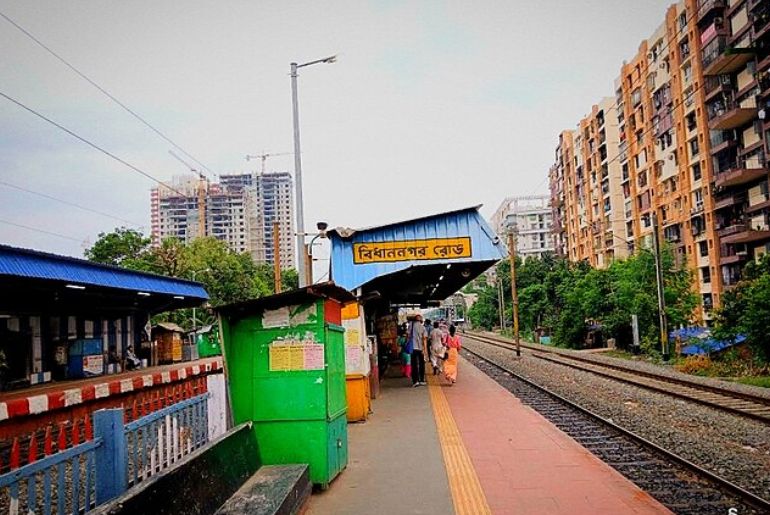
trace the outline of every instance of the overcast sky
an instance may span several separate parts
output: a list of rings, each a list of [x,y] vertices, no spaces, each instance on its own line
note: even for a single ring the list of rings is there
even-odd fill
[[[505,196],[547,193],[547,175],[560,129],[572,127],[602,96],[613,95],[613,82],[621,66],[664,19],[667,0],[569,0],[441,2],[413,1],[98,1],[58,2],[0,0],[0,9],[219,174],[248,171],[258,164],[243,160],[246,154],[291,152],[292,138],[289,64],[339,54],[338,63],[301,69],[299,84],[306,223],[311,229],[319,219],[333,226],[368,226],[482,203],[488,218]],[[149,232],[149,192],[154,183],[0,97],[0,180],[87,206],[132,222]],[[168,154],[170,146],[4,20],[0,19],[0,90],[164,181],[186,170]],[[0,242],[78,256],[102,232],[124,223],[0,185]],[[294,170],[291,155],[268,160],[268,170]],[[13,226],[9,222],[58,233],[69,239]]]

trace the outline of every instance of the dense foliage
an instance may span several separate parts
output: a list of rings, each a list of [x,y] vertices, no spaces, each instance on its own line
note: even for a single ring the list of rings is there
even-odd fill
[[[516,272],[519,303],[520,326],[526,335],[539,327],[551,334],[556,345],[571,347],[582,346],[591,327],[598,328],[602,338],[614,337],[620,347],[632,344],[631,315],[637,314],[641,339],[648,348],[656,348],[659,340],[657,298],[654,257],[651,251],[643,249],[627,259],[615,261],[607,269],[593,269],[584,262],[574,263],[549,255],[517,261]],[[663,256],[666,313],[670,327],[688,324],[699,299],[692,291],[692,279],[689,271],[676,265],[671,252],[665,250]],[[472,288],[480,297],[468,313],[474,326],[488,328],[499,325],[499,303],[495,286],[477,282]],[[506,260],[498,265],[496,272],[502,283],[505,296],[505,320],[511,320],[510,267]]]
[[[756,353],[758,358],[764,361],[770,361],[770,332],[768,332],[768,323],[770,319],[770,256],[764,255],[761,260],[749,262],[744,269],[743,278],[736,287],[723,293],[722,298],[722,305],[717,315],[716,333],[719,338],[731,339],[740,334],[744,334],[747,338],[749,344]]]
[[[273,267],[267,264],[256,264],[248,254],[232,252],[223,241],[212,238],[199,238],[187,245],[176,239],[166,239],[159,246],[153,247],[150,240],[141,233],[132,229],[118,228],[112,233],[101,233],[93,246],[85,251],[85,256],[89,259],[100,263],[117,265],[136,270],[202,282],[209,294],[211,307],[272,294],[274,287]],[[186,327],[192,326],[192,310],[182,310],[164,317]],[[294,269],[282,271],[281,283],[283,289],[297,288],[298,276]],[[200,310],[196,315],[198,325],[211,322],[214,318],[204,310]]]

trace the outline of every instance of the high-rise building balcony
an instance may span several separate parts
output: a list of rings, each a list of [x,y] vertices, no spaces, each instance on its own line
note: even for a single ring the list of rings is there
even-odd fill
[[[700,0],[698,3],[698,8],[697,15],[698,21],[700,21],[715,10],[722,9],[726,6],[726,0]]]
[[[770,227],[766,223],[762,224],[754,224],[747,221],[731,225],[719,230],[718,233],[721,243],[726,244],[732,244],[758,242],[764,240],[770,240]]]
[[[753,97],[749,97],[739,100],[728,97],[714,101],[707,106],[709,126],[711,130],[720,130],[735,129],[747,124],[757,117],[758,113],[755,101]]]
[[[704,100],[708,102],[718,95],[730,94],[734,88],[730,75],[720,75],[718,76],[709,76],[705,77],[704,86],[704,94],[705,92]]]
[[[721,196],[715,199],[714,210],[718,210],[742,204],[746,201],[747,195],[745,191],[725,196]]]
[[[758,180],[766,175],[768,171],[766,159],[762,153],[748,158],[740,158],[730,167],[716,174],[715,185],[718,187],[729,187],[743,184]]]
[[[738,145],[738,141],[734,132],[732,131],[726,131],[717,130],[711,131],[710,138],[711,147],[710,148],[711,155],[715,155]]]
[[[749,47],[733,47],[729,45],[727,36],[722,35],[715,38],[707,45],[703,47],[702,54],[703,75],[717,75],[731,73],[736,71],[745,65],[754,55],[753,49]]]
[[[743,246],[740,250],[736,250],[735,245],[723,245],[720,246],[720,265],[724,265],[736,263],[742,263],[748,260],[748,253]]]

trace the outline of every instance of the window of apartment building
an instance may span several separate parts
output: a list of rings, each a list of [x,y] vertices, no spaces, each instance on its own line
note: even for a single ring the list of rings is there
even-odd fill
[[[641,188],[645,187],[647,184],[647,171],[644,171],[638,174],[638,186]]]
[[[692,196],[692,202],[693,208],[697,209],[701,209],[703,206],[703,193],[701,189],[700,188],[693,191]]]
[[[686,11],[684,11],[679,15],[678,20],[678,28],[679,32],[680,32],[684,31],[687,25],[687,20],[688,20]]]
[[[697,138],[697,137],[692,139],[688,142],[689,144],[690,151],[691,157],[696,157],[699,153],[699,144]]]
[[[710,271],[709,267],[702,267],[701,270],[701,282],[704,284],[709,284],[711,281]]]
[[[680,57],[681,61],[686,60],[690,55],[690,50],[689,41],[686,35],[685,37],[680,43],[679,47],[680,53]]]
[[[697,125],[696,114],[694,111],[686,116],[686,121],[687,131],[691,131],[695,129]]]
[[[647,213],[641,216],[641,222],[643,227],[648,229],[651,225],[651,218],[649,213]]]
[[[683,69],[683,73],[684,83],[689,83],[692,79],[692,66],[688,63]]]
[[[708,247],[707,240],[706,242],[705,240],[698,243],[699,251],[699,256],[704,257],[708,256]]]
[[[638,106],[641,101],[641,90],[642,89],[638,88],[632,92],[632,102],[633,106]]]
[[[629,179],[629,170],[628,163],[624,163],[621,168],[622,170],[622,180],[625,181]]]
[[[670,130],[663,133],[659,138],[659,143],[661,150],[665,150],[671,146],[673,142],[671,131]]]
[[[639,145],[641,145],[643,141],[644,130],[640,130],[636,132],[636,143]]]
[[[701,179],[702,175],[700,163],[695,163],[692,167],[692,171],[693,181],[697,181]]]

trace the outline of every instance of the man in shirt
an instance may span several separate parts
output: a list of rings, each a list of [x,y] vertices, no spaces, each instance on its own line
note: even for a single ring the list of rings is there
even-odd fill
[[[424,350],[427,346],[427,334],[420,314],[417,314],[411,325],[409,335],[412,341],[412,352],[411,356],[412,376],[412,383],[413,387],[427,384],[425,381],[425,365]]]

